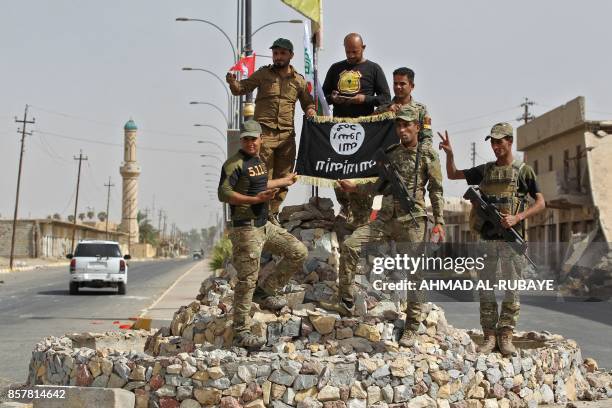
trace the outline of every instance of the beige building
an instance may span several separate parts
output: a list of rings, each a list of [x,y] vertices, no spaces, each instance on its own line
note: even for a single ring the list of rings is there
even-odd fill
[[[586,119],[584,97],[579,97],[540,116],[517,129],[517,150],[524,152],[524,161],[532,166],[537,175],[539,186],[546,200],[547,207],[545,211],[529,219],[528,230],[528,237],[531,242],[538,242],[537,254],[540,260],[554,267],[563,261],[568,243],[582,237],[609,243],[612,238],[612,191],[609,179],[612,175],[612,121],[591,121]]]

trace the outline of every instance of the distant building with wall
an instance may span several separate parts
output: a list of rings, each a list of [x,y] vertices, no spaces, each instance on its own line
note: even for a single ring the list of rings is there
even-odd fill
[[[17,220],[15,240],[15,258],[36,258],[40,257],[55,258],[63,258],[70,252],[73,226],[72,222],[50,219]],[[110,240],[119,242],[123,253],[127,253],[128,236],[126,233],[109,230],[108,235],[104,229],[99,229],[85,224],[77,223],[75,238],[76,242],[85,239]],[[9,258],[12,232],[12,220],[0,220],[0,256]]]
[[[585,97],[579,97],[540,116],[517,129],[517,150],[524,152],[524,162],[532,166],[538,178],[538,184],[546,200],[546,210],[528,220],[528,237],[531,242],[539,242],[537,255],[543,262],[552,266],[558,266],[562,260],[564,243],[571,242],[573,234],[598,234],[598,240],[608,242],[612,239],[612,185],[608,177],[612,177],[612,121],[590,121],[585,118]]]

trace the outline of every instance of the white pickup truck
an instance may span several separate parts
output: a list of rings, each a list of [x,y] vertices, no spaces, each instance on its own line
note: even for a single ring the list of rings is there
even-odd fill
[[[71,295],[78,294],[80,287],[92,287],[96,288],[107,287],[116,287],[119,295],[123,295],[127,293],[128,271],[128,265],[126,261],[130,259],[130,255],[122,256],[119,244],[114,241],[90,240],[83,240],[78,243],[74,254],[67,255],[67,258],[71,260],[70,265],[70,276],[69,291]]]

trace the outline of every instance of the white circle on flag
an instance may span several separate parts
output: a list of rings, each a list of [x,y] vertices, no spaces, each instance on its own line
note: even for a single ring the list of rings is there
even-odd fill
[[[330,133],[330,143],[335,152],[342,155],[351,155],[357,152],[362,145],[365,135],[365,131],[361,124],[357,123],[346,123],[337,123],[332,126]]]

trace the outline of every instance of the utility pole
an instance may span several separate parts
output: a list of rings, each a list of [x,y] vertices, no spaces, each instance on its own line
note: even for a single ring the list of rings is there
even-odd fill
[[[249,56],[253,54],[252,45],[252,0],[245,0],[244,12],[245,26],[245,39],[244,50],[245,56]],[[245,108],[246,107],[250,108],[245,112],[244,121],[252,119],[253,111],[254,107],[253,102],[253,94],[249,92],[246,96]]]
[[[522,116],[518,118],[517,117],[517,121],[524,121],[524,125],[525,124],[529,121],[535,119],[535,116],[529,112],[529,106],[533,106],[535,103],[534,101],[530,101],[529,99],[525,97],[525,101],[519,106],[524,108],[524,112]]]
[[[161,237],[161,223],[163,211],[162,209],[159,210],[158,223],[158,232],[160,235],[160,239]]]
[[[81,150],[78,157],[73,157],[73,159],[79,161],[78,168],[78,172],[76,190],[75,204],[74,211],[73,227],[72,234],[71,249],[70,253],[73,254],[75,249],[74,246],[76,231],[76,226],[78,202],[79,194],[80,180],[82,161],[89,159],[82,154],[82,150]]]
[[[23,120],[19,120],[15,117],[15,123],[21,123],[22,125],[21,129],[18,129],[18,132],[21,131],[21,139],[20,156],[18,168],[18,173],[15,204],[12,231],[10,257],[9,267],[12,271],[13,268],[14,256],[14,250],[16,231],[16,225],[18,213],[18,205],[19,201],[20,185],[22,169],[22,165],[24,149],[25,136],[31,136],[33,132],[27,132],[26,129],[27,124],[34,124],[35,120],[34,118],[30,121],[27,120],[28,106],[26,103]]]
[[[167,213],[164,213],[163,220],[163,228],[162,237],[163,239],[166,235],[166,227],[167,217]]]
[[[128,252],[131,256],[131,234],[132,230],[131,229],[131,221],[134,219],[130,217],[131,218],[127,218],[128,230]],[[128,213],[131,214],[132,212],[133,204],[134,200],[130,198],[129,203],[129,208]]]
[[[108,241],[109,237],[108,233],[109,219],[109,214],[110,194],[110,190],[114,185],[115,184],[111,184],[111,178],[109,175],[109,179],[108,184],[104,184],[105,187],[107,187],[107,195],[106,216],[106,227],[105,225],[106,238]]]
[[[476,167],[475,161],[476,159],[476,144],[477,143],[473,142],[471,144],[471,154],[472,168]]]

